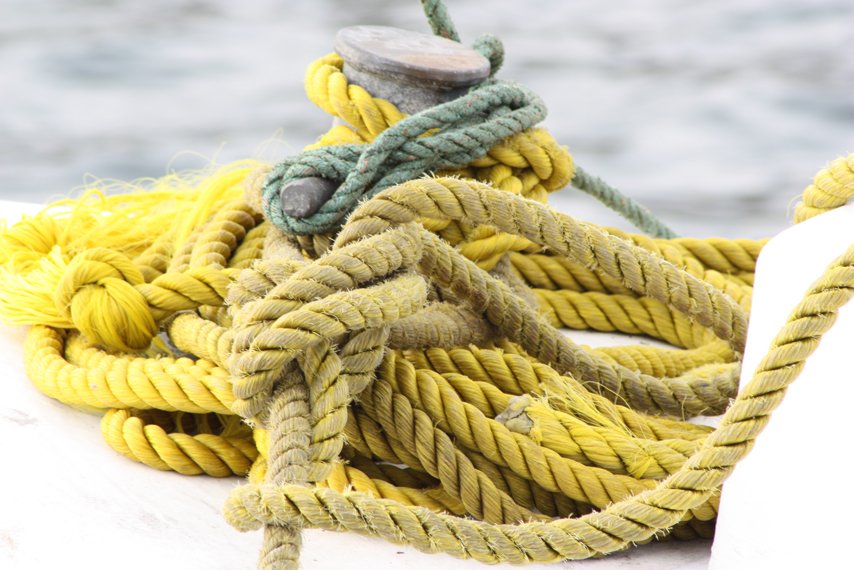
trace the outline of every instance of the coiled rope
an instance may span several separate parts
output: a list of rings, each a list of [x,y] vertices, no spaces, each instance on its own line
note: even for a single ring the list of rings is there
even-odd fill
[[[194,179],[162,178],[149,190],[105,197],[94,191],[25,219],[0,233],[0,312],[7,322],[32,325],[24,347],[28,376],[41,391],[72,406],[103,412],[102,435],[116,451],[155,468],[189,474],[250,475],[225,505],[226,518],[241,531],[265,526],[263,568],[296,568],[302,527],[349,530],[486,562],[556,561],[602,555],[667,534],[685,539],[712,534],[719,485],[746,452],[853,290],[854,249],[847,251],[808,292],[734,403],[755,262],[763,242],[744,240],[659,239],[594,227],[537,203],[572,179],[572,159],[545,131],[533,129],[512,134],[446,177],[414,179],[376,191],[332,235],[285,233],[259,214],[284,170],[257,163],[240,163]],[[835,161],[807,190],[797,218],[846,202],[854,192],[854,158]],[[591,349],[574,344],[554,326],[648,335],[674,345],[674,350],[639,346]],[[372,141],[404,118],[390,103],[369,100],[384,111],[381,129],[362,121]],[[684,421],[686,417],[727,412],[715,431]],[[322,60],[308,73],[334,75]],[[340,129],[320,139],[329,145]],[[306,87],[333,83],[311,79]],[[453,25],[437,28],[454,37]],[[441,14],[441,3],[424,3]]]

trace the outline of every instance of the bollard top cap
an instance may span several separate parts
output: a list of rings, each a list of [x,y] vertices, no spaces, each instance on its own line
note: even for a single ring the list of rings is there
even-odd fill
[[[390,27],[361,25],[343,28],[336,34],[335,49],[348,64],[359,70],[381,75],[390,75],[402,77],[416,83],[428,82],[454,88],[471,86],[480,83],[489,76],[490,64],[486,58],[471,48],[457,42],[437,36]]]

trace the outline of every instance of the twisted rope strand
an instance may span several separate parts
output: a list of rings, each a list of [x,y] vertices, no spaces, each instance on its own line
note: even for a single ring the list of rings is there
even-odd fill
[[[743,311],[728,298],[705,283],[681,273],[673,266],[639,248],[635,248],[592,227],[533,202],[521,200],[514,196],[492,191],[485,185],[453,179],[420,179],[390,189],[355,212],[336,240],[336,245],[340,247],[362,235],[373,235],[395,225],[412,221],[422,214],[434,218],[451,218],[473,223],[487,223],[509,232],[516,232],[563,255],[574,257],[588,266],[622,281],[626,287],[642,295],[647,295],[672,304],[677,309],[697,319],[699,323],[712,329],[721,338],[731,343],[736,351],[742,351],[746,333],[746,318]]]

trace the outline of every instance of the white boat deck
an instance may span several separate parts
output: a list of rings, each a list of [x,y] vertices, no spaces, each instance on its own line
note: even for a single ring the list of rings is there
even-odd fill
[[[211,570],[254,569],[261,544],[261,532],[241,534],[225,523],[220,511],[230,491],[242,481],[236,478],[222,480],[157,471],[131,461],[112,451],[101,439],[98,416],[72,409],[39,393],[25,377],[22,353],[25,328],[0,326],[0,439],[3,443],[3,472],[0,487],[0,569],[30,570],[60,567],[74,568],[175,569],[200,568]],[[476,561],[461,561],[445,555],[426,555],[414,549],[352,534],[307,530],[300,566],[306,570],[407,568],[411,570],[440,568],[468,570],[485,567]],[[710,541],[681,542],[671,541],[643,546],[602,559],[547,566],[551,568],[575,568],[586,570],[699,570],[708,567]],[[11,221],[38,206],[0,201],[0,217]],[[587,344],[615,344],[620,337],[605,335],[579,335],[578,341]]]

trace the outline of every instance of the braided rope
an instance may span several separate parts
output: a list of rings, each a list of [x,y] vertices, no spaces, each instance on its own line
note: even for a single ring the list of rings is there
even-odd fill
[[[652,215],[650,211],[632,199],[620,193],[614,188],[598,177],[589,174],[581,168],[577,168],[575,176],[572,182],[574,187],[596,198],[629,221],[638,228],[654,237],[671,238],[676,237],[676,233]]]
[[[157,416],[148,421],[138,413],[133,413],[127,410],[110,410],[103,416],[101,424],[102,435],[110,447],[129,458],[159,470],[170,470],[186,475],[197,475],[204,474],[215,477],[224,477],[247,474],[258,453],[252,440],[250,429],[237,425],[239,434],[224,436],[215,432],[226,431],[221,427],[209,427],[202,433],[187,434],[179,416],[177,431],[168,432],[172,418],[167,416],[157,423]],[[203,416],[197,420],[201,425],[208,418]],[[167,424],[164,428],[160,423]]]
[[[325,274],[332,264],[328,259],[333,257],[349,266],[366,267],[359,257],[374,251],[395,251],[391,242],[402,239],[422,243],[412,248],[416,253],[405,266],[399,253],[390,264],[388,259],[378,267],[368,266],[369,273],[361,278],[369,281],[399,269],[418,267],[424,274],[429,275],[443,288],[472,301],[476,299],[473,295],[475,291],[486,291],[498,284],[497,289],[474,304],[486,302],[479,310],[485,312],[487,318],[505,334],[516,335],[524,346],[538,350],[537,356],[541,358],[549,354],[542,351],[543,343],[536,325],[525,325],[526,320],[524,307],[516,304],[514,309],[507,309],[515,303],[503,290],[498,282],[483,279],[475,268],[466,266],[467,261],[457,253],[448,258],[443,244],[417,230],[411,225],[418,215],[417,211],[427,212],[430,217],[440,219],[442,215],[436,206],[425,209],[421,203],[417,209],[410,207],[407,215],[397,216],[392,224],[388,222],[389,216],[378,215],[379,209],[369,209],[371,204],[382,203],[387,195],[397,196],[392,188],[355,212],[347,226],[343,229],[333,249],[327,257],[322,258]],[[501,491],[491,486],[486,479],[471,470],[473,465],[462,461],[462,456],[447,447],[451,441],[436,437],[442,433],[435,430],[434,423],[438,421],[440,426],[448,420],[444,417],[434,416],[425,422],[416,420],[419,416],[409,405],[409,400],[403,396],[396,398],[389,387],[380,380],[373,382],[367,396],[362,396],[361,405],[371,416],[376,415],[382,421],[382,429],[395,439],[403,437],[399,444],[388,443],[397,448],[416,449],[417,456],[410,459],[409,464],[416,465],[441,478],[443,473],[452,472],[470,473],[468,480],[481,482],[477,496],[481,497],[484,493],[495,494],[497,502],[488,504],[506,505],[496,512],[483,511],[478,507],[479,503],[466,498],[451,481],[441,479],[445,488],[462,499],[464,505],[479,517],[494,521],[518,520],[522,512],[507,510],[511,504]],[[508,451],[507,443],[502,444],[503,454],[496,455],[497,448],[484,442],[478,444],[469,438],[469,447],[474,447],[471,451],[483,455],[486,460],[511,471],[517,477],[530,478],[546,492],[561,493],[569,499],[589,503],[596,507],[601,507],[627,495],[642,490],[633,486],[637,480],[630,478],[623,481],[606,472],[591,472],[573,460],[560,459],[555,454],[551,460],[538,460],[517,458],[508,462],[504,455]],[[243,342],[240,346],[244,347],[232,362],[232,369],[240,383],[235,386],[237,396],[244,399],[243,413],[250,416],[259,413],[275,384],[274,371],[283,369],[292,357],[288,335],[277,337],[273,343],[267,337],[272,329],[259,330],[256,323],[275,319],[273,327],[287,325],[283,318],[293,313],[286,312],[278,317],[274,308],[266,309],[256,301],[248,307],[251,316],[242,315],[237,320],[250,328],[253,339],[252,343]],[[292,539],[302,522],[295,520],[284,525],[281,531],[267,531],[268,547],[262,557],[262,566],[274,567],[278,564],[291,564],[295,559],[269,558],[266,552],[294,552],[296,542]],[[316,266],[317,262],[294,273],[286,284],[291,286],[276,292],[275,298],[270,301],[286,311],[297,310],[295,305],[283,306],[280,302],[294,295],[286,289],[301,288],[298,284],[305,279],[301,274]],[[442,201],[440,197],[437,202],[475,204],[480,200],[472,200],[472,183],[465,184],[450,178],[439,183],[457,189],[458,193],[451,201]],[[324,331],[318,328],[319,322],[312,324],[316,318],[307,316],[295,320],[300,323],[299,330],[310,330],[321,338],[343,334],[346,329],[331,329]],[[478,223],[488,222],[494,223],[487,212],[482,212],[478,218],[461,211],[450,217]],[[435,441],[440,444],[440,455],[434,455],[426,450],[418,451],[420,441]],[[466,434],[487,433],[502,425],[494,422],[485,424],[493,428],[454,432],[455,437],[462,437]],[[714,508],[709,504],[695,513],[702,521],[714,517]],[[549,448],[525,443],[523,448],[534,454],[552,453]],[[455,457],[457,461],[440,471],[437,463],[439,458]],[[531,473],[525,466],[531,464],[549,465],[548,471]],[[411,186],[416,183],[410,183],[397,192],[414,199]],[[561,360],[560,349],[546,360],[558,364]],[[323,292],[327,296],[324,301],[335,298],[337,294],[327,286]],[[520,226],[526,225],[525,216],[509,216]],[[509,431],[499,431],[506,443],[513,440]],[[734,327],[720,326],[718,332],[731,332]],[[401,426],[411,424],[416,431],[400,430]],[[493,311],[489,308],[495,302],[488,302],[488,298],[495,298],[498,303]],[[367,230],[359,224],[364,220],[371,220]],[[395,233],[394,240],[384,239],[388,236],[382,232]],[[507,318],[508,314],[521,317],[522,321]],[[481,416],[469,416],[464,425]],[[353,322],[363,322],[360,318],[352,315]],[[307,338],[302,338],[299,343],[306,346]],[[548,344],[561,345],[559,341],[552,340]],[[339,314],[333,321],[343,322]],[[532,231],[527,237],[537,239]],[[471,279],[477,276],[479,280],[472,284]],[[538,241],[549,243],[548,237]],[[431,189],[430,196],[435,195],[437,191]],[[418,430],[428,430],[420,436]],[[399,205],[393,198],[389,202]],[[398,453],[390,456],[399,459]],[[370,247],[365,248],[366,242],[370,242]],[[394,407],[386,408],[393,401]],[[319,292],[314,285],[315,295]],[[458,269],[452,268],[461,263]],[[734,305],[736,314],[739,309]],[[287,546],[283,551],[281,545]]]

